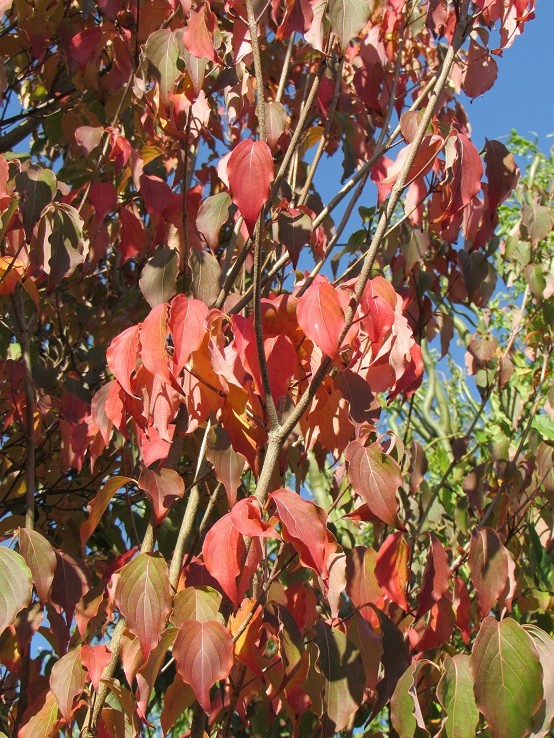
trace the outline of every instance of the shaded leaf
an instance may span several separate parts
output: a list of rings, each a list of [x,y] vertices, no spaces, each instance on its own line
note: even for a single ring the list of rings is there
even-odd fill
[[[144,297],[151,307],[153,308],[160,304],[168,301],[176,292],[176,284],[178,272],[178,255],[175,250],[167,248],[159,248],[147,262],[143,268],[139,283],[140,289]]]
[[[341,50],[344,51],[351,40],[359,34],[369,20],[373,4],[373,0],[331,0],[329,6],[329,15],[331,23],[331,29],[338,37]]]
[[[319,652],[317,666],[321,673],[323,681],[323,701],[325,712],[322,718],[327,719],[333,724],[328,728],[334,732],[342,731],[347,725],[350,718],[362,703],[365,683],[365,673],[361,657],[359,652],[343,632],[321,621],[317,621],[316,628],[315,642]]]
[[[123,476],[115,476],[108,479],[106,482],[87,506],[89,514],[89,518],[81,524],[80,531],[80,535],[81,545],[84,546],[96,528],[113,497],[116,491],[128,483],[137,483],[133,479]]]
[[[494,604],[505,589],[509,572],[508,567],[509,553],[500,540],[497,533],[489,527],[472,533],[468,562],[470,570],[471,580],[477,593],[480,608],[480,612],[483,617],[488,615]]]
[[[519,169],[516,164],[512,153],[499,141],[485,139],[485,152],[484,156],[485,170],[488,182],[487,194],[489,205],[489,209],[494,212],[499,205],[504,202],[515,187],[519,179],[520,174]]]
[[[52,200],[56,192],[57,186],[56,176],[51,170],[33,166],[17,174],[15,178],[15,187],[20,197],[20,205],[26,237],[29,239],[37,222],[43,210]]]
[[[233,449],[227,432],[222,426],[218,425],[211,428],[208,437],[206,449],[206,458],[213,465],[216,478],[224,486],[230,506],[235,505],[237,492],[241,484],[242,475],[245,465],[245,459]]]
[[[419,606],[416,614],[416,618],[420,617],[432,608],[435,603],[438,602],[448,589],[451,572],[448,561],[447,553],[438,538],[433,534],[429,534],[431,547],[428,556],[422,580],[422,585],[418,600]]]
[[[212,251],[216,250],[219,244],[219,235],[222,227],[227,221],[229,217],[229,208],[231,204],[231,198],[227,192],[220,192],[205,199],[200,207],[196,220],[196,225],[198,230],[204,237],[208,245]]]
[[[150,64],[152,70],[158,80],[160,93],[160,97],[163,103],[167,103],[169,94],[173,91],[175,82],[179,75],[179,70],[177,64],[179,56],[179,46],[175,37],[175,33],[169,29],[161,29],[150,34],[144,47],[144,54]]]
[[[220,291],[221,271],[218,261],[211,253],[207,253],[196,249],[192,249],[190,255],[190,263],[192,275],[191,289],[195,297],[202,301],[209,307],[215,303]]]

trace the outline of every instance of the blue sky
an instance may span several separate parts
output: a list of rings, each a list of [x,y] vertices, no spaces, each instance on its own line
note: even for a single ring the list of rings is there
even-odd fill
[[[554,133],[554,42],[552,36],[554,25],[554,0],[537,0],[536,18],[526,24],[524,31],[504,53],[502,57],[495,57],[499,68],[498,77],[494,85],[486,94],[472,101],[462,94],[462,102],[466,108],[472,128],[472,138],[479,151],[486,139],[506,140],[511,130],[516,129],[518,133],[532,140],[536,139],[539,146],[545,153],[554,143],[554,138],[549,135]],[[325,203],[339,190],[342,173],[341,149],[332,159],[324,155],[315,178],[316,186]],[[359,203],[367,206],[375,204],[375,189],[369,182]],[[340,242],[346,242],[351,233],[361,226],[355,210]],[[334,222],[338,224],[346,206],[348,197],[333,212]],[[494,42],[491,36],[491,47]]]
[[[524,31],[504,53],[503,58],[495,57],[499,67],[498,80],[489,92],[472,102],[466,99],[465,104],[472,124],[474,142],[479,148],[485,137],[503,140],[513,127],[521,134],[527,137],[533,132],[538,133],[540,149],[547,150],[554,144],[554,139],[547,138],[548,134],[554,133],[554,46],[552,34],[554,27],[554,0],[537,0],[536,18],[527,24]]]

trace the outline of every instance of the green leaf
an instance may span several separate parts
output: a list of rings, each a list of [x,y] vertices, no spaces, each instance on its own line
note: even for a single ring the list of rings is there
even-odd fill
[[[173,92],[175,82],[180,73],[177,64],[179,56],[179,46],[175,36],[174,32],[169,29],[162,29],[152,33],[148,38],[144,50],[144,54],[150,63],[153,73],[158,79],[161,100],[164,104],[168,100],[168,95]]]
[[[525,630],[531,637],[538,652],[543,672],[543,699],[537,712],[535,713],[533,731],[529,734],[529,738],[542,738],[550,733],[550,729],[554,716],[554,640],[543,630],[533,625],[524,625]]]
[[[344,51],[351,40],[359,34],[369,20],[373,3],[368,0],[331,0],[329,7],[329,14],[332,32],[338,36],[341,49]]]
[[[0,546],[0,634],[13,622],[18,612],[29,604],[32,594],[32,576],[31,571],[20,554],[4,546]]]
[[[140,289],[145,299],[152,308],[167,301],[175,295],[178,270],[178,254],[174,249],[164,248],[159,248],[147,262],[143,268],[139,283]]]
[[[43,210],[52,200],[56,192],[57,186],[56,176],[51,170],[38,167],[30,167],[15,176],[15,187],[20,196],[20,207],[23,217],[23,224],[27,238],[29,238]]]
[[[205,199],[199,209],[196,221],[196,225],[198,230],[204,237],[210,249],[215,250],[219,244],[219,234],[223,226],[228,220],[231,201],[230,195],[224,191],[211,196]]]
[[[418,676],[423,666],[433,663],[427,660],[423,660],[409,666],[398,682],[391,700],[391,721],[394,728],[402,738],[423,738],[430,735],[425,725],[417,693]]]
[[[352,715],[362,702],[365,684],[365,672],[360,654],[344,633],[319,620],[316,624],[315,643],[319,653],[317,660],[317,669],[320,673],[320,684],[315,688],[320,689],[323,699],[323,709],[322,718],[326,719],[332,723],[332,732],[338,732],[346,727]]]
[[[55,552],[48,540],[38,532],[31,529],[21,528],[19,534],[19,545],[21,554],[32,572],[32,576],[35,587],[40,600],[43,604],[47,601],[54,577],[57,563]]]
[[[477,705],[486,719],[491,730],[492,738],[525,738],[534,724],[534,715],[543,700],[542,669],[536,649],[530,636],[514,619],[507,618],[500,622],[488,616],[482,623],[480,631],[474,644],[471,659],[471,667],[475,684],[474,691]]]
[[[473,690],[473,678],[471,674],[471,661],[469,655],[459,654],[453,657],[446,656],[444,663],[445,671],[437,687],[438,698],[446,714],[439,736],[446,738],[474,738],[479,718],[479,713],[475,701]]]
[[[531,427],[534,428],[545,441],[554,441],[554,422],[547,415],[537,415],[532,422]]]

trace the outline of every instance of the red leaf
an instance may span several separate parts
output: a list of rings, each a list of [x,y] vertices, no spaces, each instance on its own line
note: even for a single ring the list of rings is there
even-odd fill
[[[158,176],[142,174],[140,177],[140,191],[143,198],[146,209],[150,215],[159,216],[163,214],[165,210],[172,201],[173,195],[171,189],[167,183]]]
[[[206,1],[190,14],[187,24],[183,31],[183,44],[188,52],[197,58],[210,60],[214,62],[221,62],[215,50],[213,41],[214,35],[217,25],[217,20],[215,14],[211,11],[209,1],[205,0]]]
[[[505,201],[517,184],[520,172],[512,154],[500,141],[485,139],[485,153],[484,157],[486,174],[488,182],[487,194],[489,210],[493,214],[499,205]]]
[[[250,497],[239,501],[233,507],[230,514],[232,522],[235,527],[242,535],[250,537],[277,538],[281,538],[274,527],[262,519],[259,504],[254,498]]]
[[[430,534],[431,548],[423,575],[421,591],[418,598],[419,607],[416,615],[416,619],[420,617],[430,610],[437,601],[439,601],[448,589],[451,572],[448,562],[447,553],[439,540],[434,534]]]
[[[90,576],[85,563],[74,558],[62,551],[56,550],[57,563],[50,596],[50,601],[59,613],[62,608],[66,612],[67,621],[71,623],[77,602],[90,590]]]
[[[87,671],[94,689],[98,690],[102,674],[104,670],[110,662],[112,655],[107,646],[103,644],[92,646],[85,643],[81,648],[80,655],[82,663]]]
[[[108,213],[116,209],[117,205],[117,193],[113,182],[101,182],[95,181],[90,188],[89,197],[90,201],[96,212],[96,216],[101,222]]]
[[[173,340],[174,348],[173,358],[175,365],[175,374],[178,375],[188,361],[191,353],[200,347],[207,330],[205,322],[208,314],[208,309],[205,303],[200,300],[188,299],[185,295],[179,294],[171,301],[168,325]]]
[[[345,325],[345,318],[337,290],[333,288],[326,277],[318,276],[298,301],[297,312],[299,324],[306,336],[328,356],[336,361],[340,360],[338,340]]]
[[[428,623],[421,636],[415,645],[416,651],[421,652],[432,649],[438,648],[446,643],[451,637],[454,629],[455,619],[451,601],[446,597],[442,597],[432,606]]]
[[[122,568],[118,575],[114,599],[118,608],[127,621],[128,629],[139,638],[143,658],[147,659],[150,652],[156,645],[163,630],[171,609],[170,585],[167,564],[159,554],[142,553]]]
[[[327,561],[330,555],[336,551],[337,545],[335,538],[327,527],[327,515],[323,510],[312,502],[304,500],[296,493],[284,488],[270,493],[277,508],[277,515],[282,525],[283,540],[290,542],[299,553],[302,564],[309,567],[325,579],[329,576]]]
[[[406,179],[406,185],[418,178],[423,176],[431,170],[437,156],[443,145],[443,139],[439,136],[433,135],[424,138],[420,147],[419,147]],[[408,157],[411,152],[413,144],[410,144],[399,152],[397,158],[388,169],[386,178],[382,180],[381,185],[394,185],[400,174]]]
[[[170,384],[171,378],[168,365],[169,357],[166,347],[166,342],[168,335],[168,326],[167,321],[168,315],[167,304],[163,303],[153,308],[140,327],[140,354],[143,365],[151,374]]]
[[[271,183],[274,177],[273,161],[270,149],[265,142],[248,139],[238,144],[231,154],[227,163],[227,171],[231,196],[241,213],[250,234],[252,234],[259,215],[269,195]]]
[[[496,62],[488,50],[471,39],[466,62],[467,65],[463,79],[462,86],[465,93],[471,98],[475,98],[487,92],[494,84],[497,78],[498,72],[498,67]]]
[[[497,533],[491,527],[472,532],[468,561],[471,580],[476,590],[480,608],[481,617],[487,616],[496,601],[504,591],[508,582],[509,570],[509,553],[500,540]]]
[[[446,168],[451,170],[450,197],[444,217],[455,214],[469,204],[481,188],[481,178],[483,174],[483,165],[477,149],[466,135],[461,133],[457,133],[449,137],[446,148]]]
[[[210,700],[209,693],[210,689],[217,681],[226,679],[230,672],[233,662],[233,644],[231,634],[223,625],[216,621],[201,622],[195,621],[185,621],[181,626],[173,647],[173,655],[175,659],[177,670],[183,681],[191,686],[198,701],[202,708],[208,713],[210,709]]]
[[[137,358],[139,342],[139,326],[132,326],[121,333],[113,339],[107,350],[106,356],[108,367],[126,393],[131,396],[135,396],[131,381],[131,376],[135,370]]]
[[[76,62],[80,70],[84,70],[88,63],[94,60],[96,47],[102,37],[103,31],[101,27],[96,26],[85,29],[73,35],[69,44],[69,52],[70,58]]]
[[[395,493],[401,484],[402,478],[400,467],[393,458],[383,453],[378,443],[373,444],[367,448],[357,441],[352,441],[346,449],[345,456],[348,463],[348,477],[355,492],[361,496],[366,502],[370,511],[384,522],[396,528],[402,527],[398,519],[398,501]]]
[[[346,591],[355,607],[359,609],[360,614],[367,620],[378,625],[374,611],[368,604],[372,604],[382,610],[384,603],[384,597],[375,575],[375,570],[377,555],[374,549],[370,547],[356,546],[347,554],[346,565],[346,576],[347,580]]]
[[[236,606],[240,600],[238,596],[236,579],[241,571],[241,562],[244,546],[242,537],[234,525],[230,512],[218,520],[209,530],[205,538],[202,549],[204,563],[208,571],[218,582],[222,589]]]
[[[471,603],[469,593],[465,584],[461,578],[457,576],[455,578],[454,601],[453,603],[456,615],[456,625],[461,632],[462,638],[465,644],[469,645],[471,638],[470,626],[471,620],[471,612],[470,614]]]
[[[153,510],[156,522],[159,525],[167,514],[170,508],[176,500],[182,498],[185,492],[185,487],[183,479],[174,469],[163,468],[158,472],[145,468],[142,472],[138,481],[138,486],[146,492],[147,492],[152,502]]]
[[[408,613],[409,607],[405,593],[409,575],[408,567],[409,547],[401,532],[389,535],[377,553],[377,560],[375,568],[375,576],[379,584],[389,598]]]

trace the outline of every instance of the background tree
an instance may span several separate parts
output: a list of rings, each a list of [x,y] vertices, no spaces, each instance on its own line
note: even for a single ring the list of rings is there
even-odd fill
[[[0,161],[2,399],[0,597],[1,731],[16,738],[56,736],[207,735],[378,735],[517,738],[548,735],[553,714],[552,521],[554,418],[552,391],[552,161],[514,135],[510,148],[528,164],[522,178],[512,152],[496,140],[476,150],[459,93],[477,98],[495,83],[496,61],[533,18],[534,0],[292,0],[288,2],[53,2],[16,3],[2,5]],[[342,149],[342,185],[327,202],[316,189],[320,161]],[[30,154],[12,153],[27,140]]]

